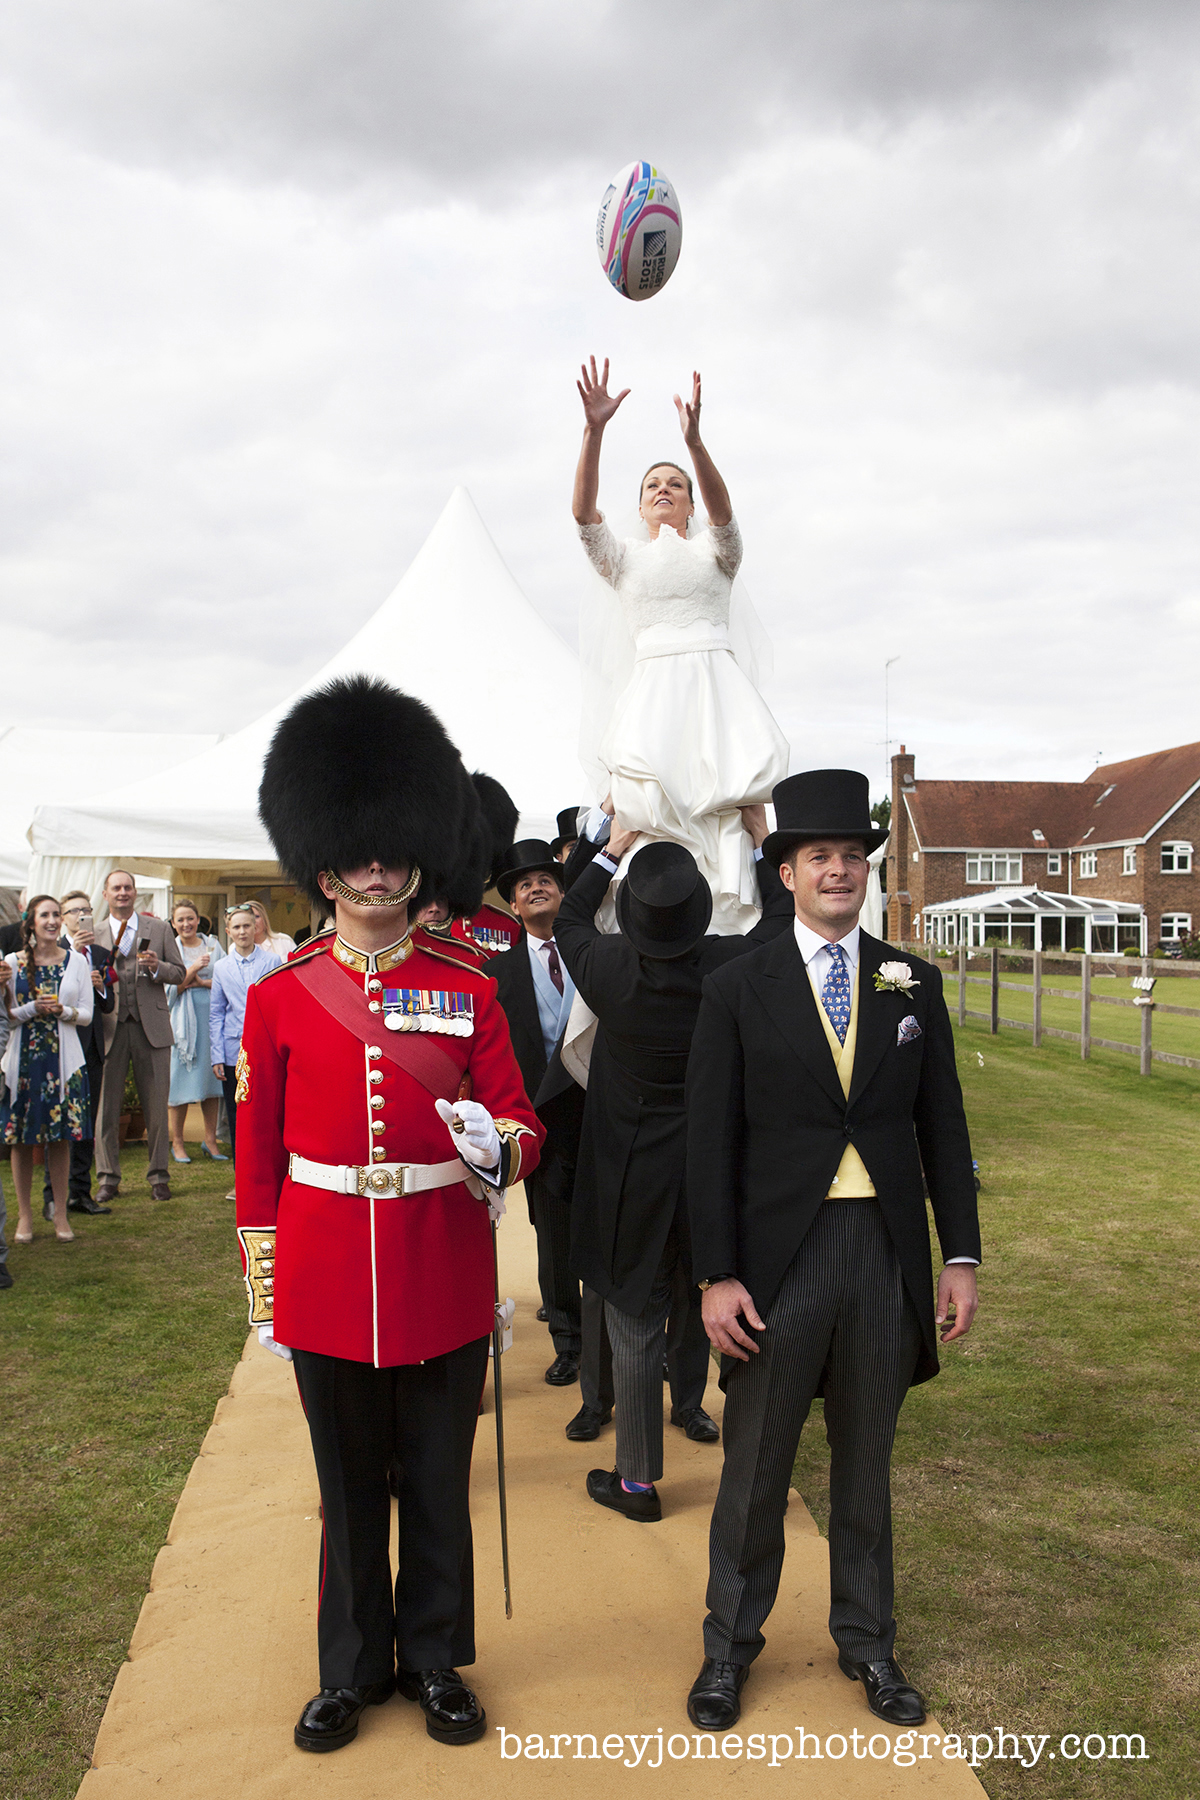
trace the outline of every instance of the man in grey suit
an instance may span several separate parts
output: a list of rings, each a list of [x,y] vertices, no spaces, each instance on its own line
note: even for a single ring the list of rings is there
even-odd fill
[[[887,945],[859,930],[870,852],[886,836],[870,822],[867,778],[851,770],[816,770],[788,778],[773,790],[778,827],[762,847],[794,898],[793,929],[706,980],[689,1061],[687,1179],[693,1258],[708,1336],[723,1358],[725,1464],[712,1522],[704,1664],[688,1698],[689,1715],[702,1730],[727,1731],[739,1718],[741,1689],[776,1597],[784,1556],[784,1514],[798,1439],[813,1398],[821,1393],[830,1454],[830,1626],[842,1674],[863,1684],[870,1710],[893,1725],[920,1725],[925,1704],[894,1658],[890,1461],[897,1415],[909,1386],[937,1374],[937,1326],[943,1342],[966,1335],[975,1312],[980,1239],[970,1145],[940,973],[930,962],[889,962]],[[924,1181],[944,1261],[934,1299]]]
[[[173,1033],[165,987],[182,983],[186,974],[171,927],[158,918],[136,912],[136,882],[129,872],[115,868],[106,879],[104,894],[110,916],[95,930],[96,943],[114,952],[116,1003],[105,1019],[105,1059],[97,1139],[98,1205],[109,1205],[118,1192],[121,1178],[119,1126],[127,1070],[132,1063],[135,1082],[147,1123],[149,1184],[154,1199],[169,1200],[168,1165],[168,1101]]]

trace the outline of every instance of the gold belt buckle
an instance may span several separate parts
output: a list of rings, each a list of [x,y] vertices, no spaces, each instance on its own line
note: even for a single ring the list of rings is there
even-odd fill
[[[356,1166],[357,1192],[359,1196],[368,1197],[394,1194],[402,1197],[404,1177],[407,1165],[401,1165],[395,1174],[388,1170],[367,1166]]]

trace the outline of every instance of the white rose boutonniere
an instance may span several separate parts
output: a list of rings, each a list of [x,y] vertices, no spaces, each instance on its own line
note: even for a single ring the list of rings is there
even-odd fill
[[[910,965],[903,962],[884,962],[874,974],[874,987],[881,992],[891,992],[908,993],[921,984],[913,979]]]

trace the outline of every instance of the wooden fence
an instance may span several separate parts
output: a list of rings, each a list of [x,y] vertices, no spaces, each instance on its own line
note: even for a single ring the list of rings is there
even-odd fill
[[[970,1017],[987,1021],[994,1036],[1001,1026],[1031,1032],[1034,1047],[1039,1047],[1044,1036],[1079,1042],[1081,1058],[1087,1060],[1093,1047],[1139,1056],[1140,1074],[1149,1077],[1154,1061],[1199,1070],[1200,1059],[1155,1049],[1152,1041],[1154,1012],[1200,1019],[1200,1008],[1165,1003],[1152,997],[1158,980],[1149,959],[1120,959],[1141,972],[1130,981],[1138,991],[1132,998],[1094,993],[1092,985],[1093,963],[1111,964],[1115,959],[1085,955],[1066,964],[1057,958],[1056,967],[1080,968],[1079,991],[1044,984],[1042,952],[1026,953],[1032,964],[1032,988],[1029,983],[1000,979],[999,956],[1014,954],[1007,946],[990,946],[981,951],[958,946],[956,971],[942,967],[946,984],[957,982],[957,1016],[960,1026]],[[1092,1031],[1092,1008],[1100,1005],[1137,1008],[1140,1013],[1140,1043],[1133,1044],[1101,1037]],[[1080,1029],[1075,1031],[1044,1025],[1042,1020],[1044,996],[1078,1001],[1080,1009]],[[1004,989],[1032,995],[1033,1021],[1005,1017],[1000,1014],[1000,994]],[[989,988],[989,1009],[983,1012],[966,1005],[970,982]],[[914,943],[906,946],[912,953],[928,957],[931,946]],[[967,965],[973,960],[989,966],[987,973],[972,973]],[[953,1012],[953,995],[946,995]]]

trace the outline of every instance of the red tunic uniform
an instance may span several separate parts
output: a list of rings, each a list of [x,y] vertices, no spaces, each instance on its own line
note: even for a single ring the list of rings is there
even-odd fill
[[[468,943],[473,943],[488,956],[504,952],[519,940],[522,929],[520,922],[511,915],[486,902],[472,919],[456,919],[452,928],[453,935]]]
[[[456,945],[436,943],[418,928],[400,947],[379,957],[376,970],[331,935],[298,955],[250,989],[238,1071],[237,1220],[252,1293],[252,1322],[269,1315],[273,1293],[273,1330],[280,1344],[380,1366],[424,1362],[492,1332],[494,1279],[488,1208],[461,1182],[402,1197],[343,1194],[295,1182],[289,1175],[290,1152],[326,1165],[435,1164],[454,1158],[453,1144],[428,1088],[384,1053],[384,1013],[367,1011],[382,989],[450,991],[469,996],[474,1010],[471,1035],[436,1035],[434,1041],[461,1069],[460,1096],[475,1098],[493,1114],[504,1145],[510,1185],[535,1166],[544,1132],[526,1095],[493,984]],[[306,965],[327,957],[362,1019],[367,1041],[339,1021],[301,981]]]

